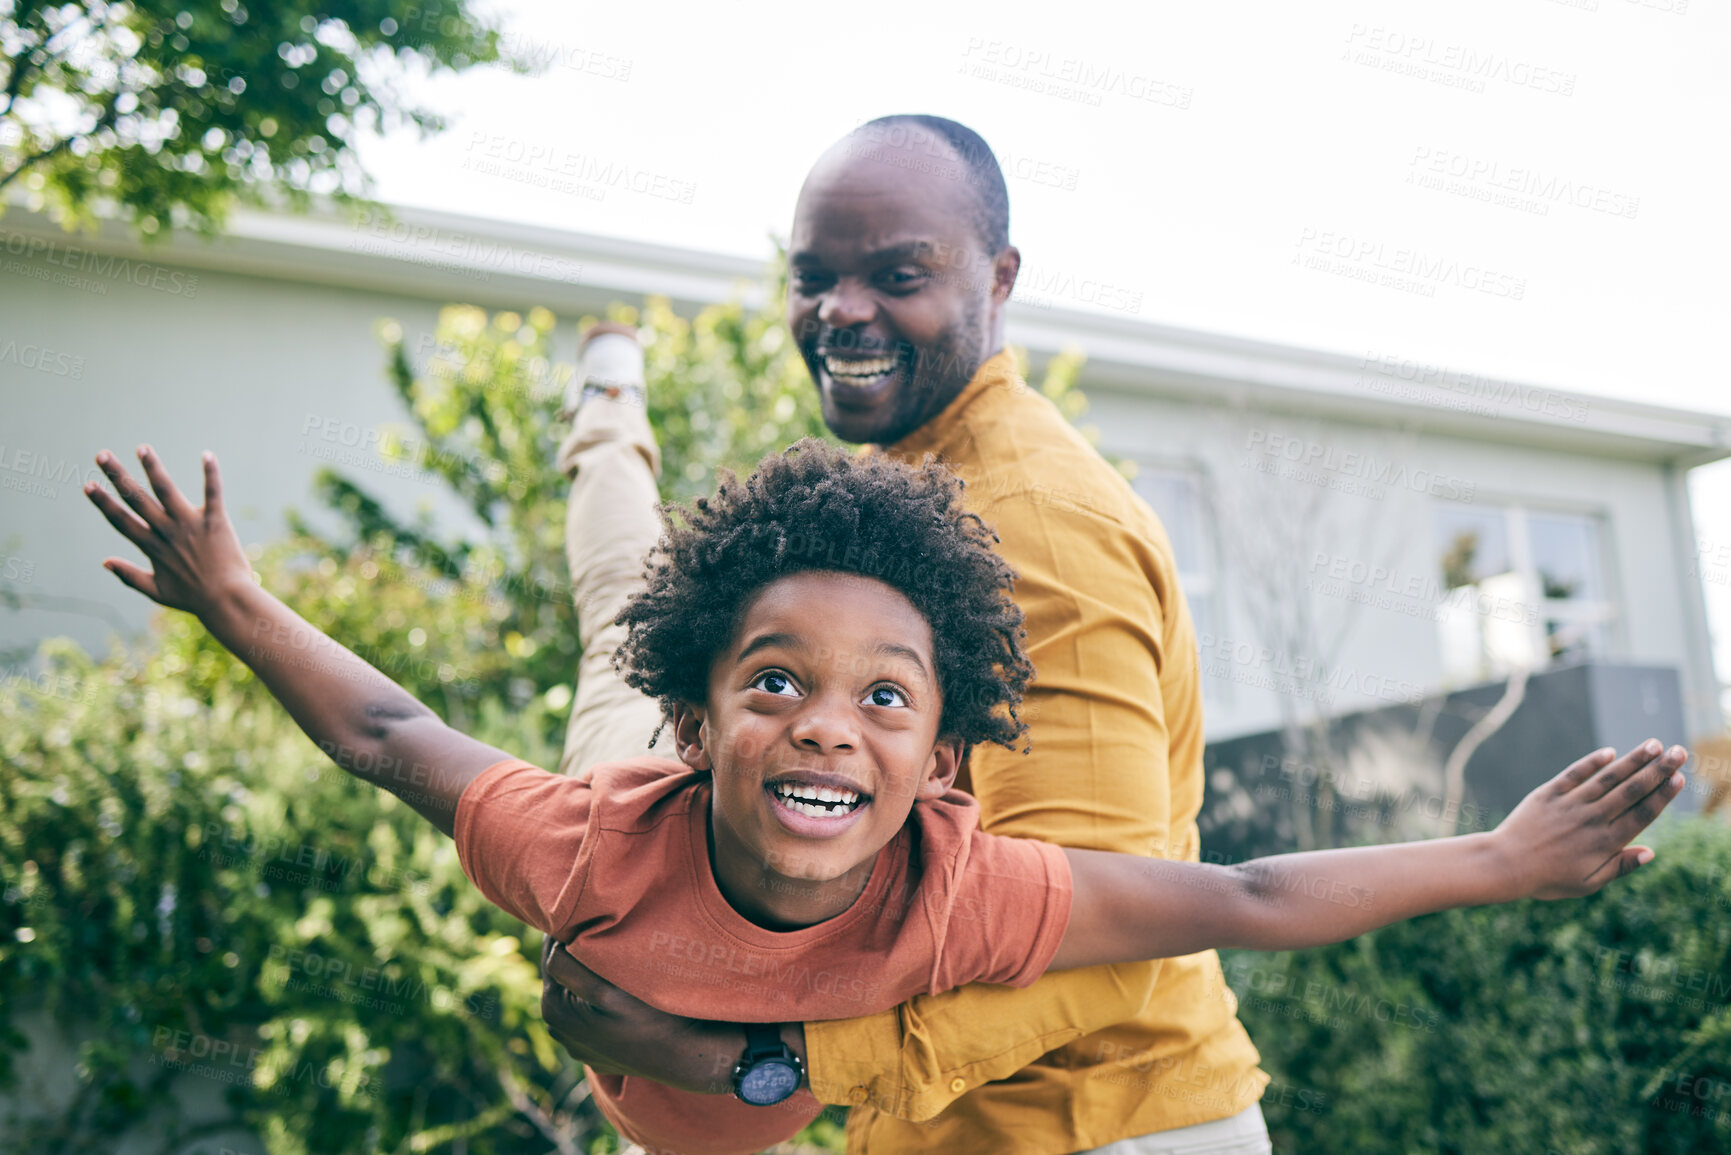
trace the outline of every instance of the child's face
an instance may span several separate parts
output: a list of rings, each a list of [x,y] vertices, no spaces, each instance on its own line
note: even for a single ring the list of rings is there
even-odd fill
[[[711,665],[707,707],[676,716],[676,739],[686,764],[713,771],[717,850],[736,844],[776,875],[819,882],[838,878],[874,857],[903,825],[916,798],[941,796],[955,779],[960,743],[936,741],[942,709],[928,622],[901,593],[876,579],[836,572],[806,571],[772,582],[747,605],[734,639]]]

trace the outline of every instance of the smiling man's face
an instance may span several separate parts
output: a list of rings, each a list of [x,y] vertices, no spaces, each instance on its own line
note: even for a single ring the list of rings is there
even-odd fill
[[[980,364],[1002,346],[1002,309],[1012,290],[1020,258],[1014,247],[988,254],[977,224],[977,203],[963,163],[949,147],[903,147],[854,136],[835,145],[813,168],[798,199],[791,239],[788,323],[820,393],[824,420],[839,438],[858,443],[893,444],[938,414],[964,388]]]

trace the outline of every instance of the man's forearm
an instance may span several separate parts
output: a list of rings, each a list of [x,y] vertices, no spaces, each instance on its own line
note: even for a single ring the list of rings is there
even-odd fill
[[[1260,950],[1302,949],[1342,941],[1395,922],[1447,909],[1512,901],[1524,895],[1493,834],[1485,832],[1410,843],[1304,852],[1254,859],[1232,869],[1244,880],[1245,939],[1228,945]]]
[[[389,757],[388,737],[392,728],[407,721],[436,720],[436,715],[381,672],[312,626],[277,598],[253,583],[229,591],[201,619],[213,636],[251,668],[307,735],[346,770],[371,781]]]

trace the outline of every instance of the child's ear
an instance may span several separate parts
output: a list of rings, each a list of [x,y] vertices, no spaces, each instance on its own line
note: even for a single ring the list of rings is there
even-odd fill
[[[963,761],[965,746],[959,739],[939,739],[934,747],[916,795],[916,799],[937,799],[952,788]]]
[[[713,771],[714,767],[705,744],[707,734],[705,710],[680,701],[674,707],[672,721],[675,751],[679,759],[691,769],[701,771]]]

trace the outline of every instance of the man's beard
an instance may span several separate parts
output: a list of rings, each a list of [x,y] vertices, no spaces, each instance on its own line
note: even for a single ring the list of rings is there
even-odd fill
[[[873,436],[872,441],[885,445],[891,445],[905,438],[941,412],[969,383],[983,360],[987,337],[980,324],[981,302],[970,299],[960,323],[944,331],[937,344],[924,349],[914,348],[908,383],[899,400],[889,426]]]

